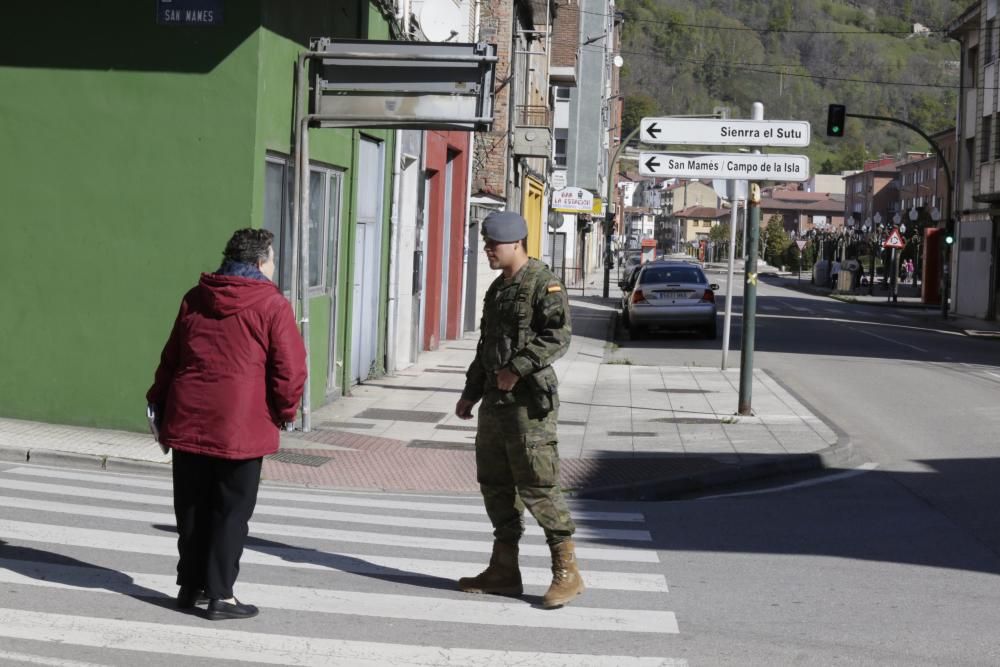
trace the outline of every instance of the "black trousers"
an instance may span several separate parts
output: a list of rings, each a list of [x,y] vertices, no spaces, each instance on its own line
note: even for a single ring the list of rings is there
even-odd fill
[[[206,596],[213,599],[227,599],[233,597],[233,587],[239,572],[239,564],[248,530],[248,522],[255,508],[263,458],[244,460],[230,460],[183,452],[175,449],[173,453],[173,475],[174,507],[178,533],[178,585],[204,589]]]

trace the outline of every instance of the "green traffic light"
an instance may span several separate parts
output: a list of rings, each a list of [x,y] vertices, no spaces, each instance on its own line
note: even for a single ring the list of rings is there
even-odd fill
[[[954,240],[953,236],[949,235],[945,237],[945,243],[948,245],[952,245],[954,241]]]
[[[840,127],[838,126],[834,126],[831,128],[832,132],[836,134],[840,132]]]

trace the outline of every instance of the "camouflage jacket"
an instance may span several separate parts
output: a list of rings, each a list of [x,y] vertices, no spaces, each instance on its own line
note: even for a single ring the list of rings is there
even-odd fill
[[[486,405],[534,404],[552,410],[556,397],[557,379],[551,364],[565,353],[571,338],[571,321],[565,288],[556,276],[541,262],[533,258],[508,282],[501,275],[493,282],[486,293],[476,356],[467,372],[463,398],[474,402],[482,399]],[[505,366],[521,377],[512,392],[503,392],[496,387],[496,373]]]

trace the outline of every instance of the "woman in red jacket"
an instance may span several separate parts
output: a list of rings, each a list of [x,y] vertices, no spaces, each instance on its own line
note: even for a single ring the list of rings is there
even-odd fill
[[[235,599],[233,591],[250,519],[255,506],[263,456],[276,452],[279,446],[279,428],[294,420],[306,377],[305,350],[289,303],[271,280],[274,271],[273,234],[267,230],[242,229],[235,232],[225,248],[223,264],[217,272],[205,275],[184,297],[147,398],[161,417],[160,442],[173,450],[174,505],[178,532],[178,608],[190,609],[203,597],[208,599],[207,617],[213,620],[256,617],[258,608]]]

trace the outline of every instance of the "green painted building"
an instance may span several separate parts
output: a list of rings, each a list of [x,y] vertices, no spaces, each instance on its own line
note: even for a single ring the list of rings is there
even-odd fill
[[[213,14],[193,16],[200,24],[186,25],[184,16],[162,16],[158,0],[110,0],[19,3],[0,23],[0,197],[5,259],[0,264],[0,416],[69,424],[144,429],[144,397],[182,295],[204,272],[217,269],[226,240],[236,228],[265,226],[278,232],[280,285],[288,287],[294,64],[312,37],[390,39],[390,19],[366,1],[190,0],[173,5],[215,6]],[[353,380],[380,373],[383,357],[392,131],[312,130],[310,152],[313,195],[308,227],[313,250],[310,275],[312,405],[317,407],[349,388]]]

